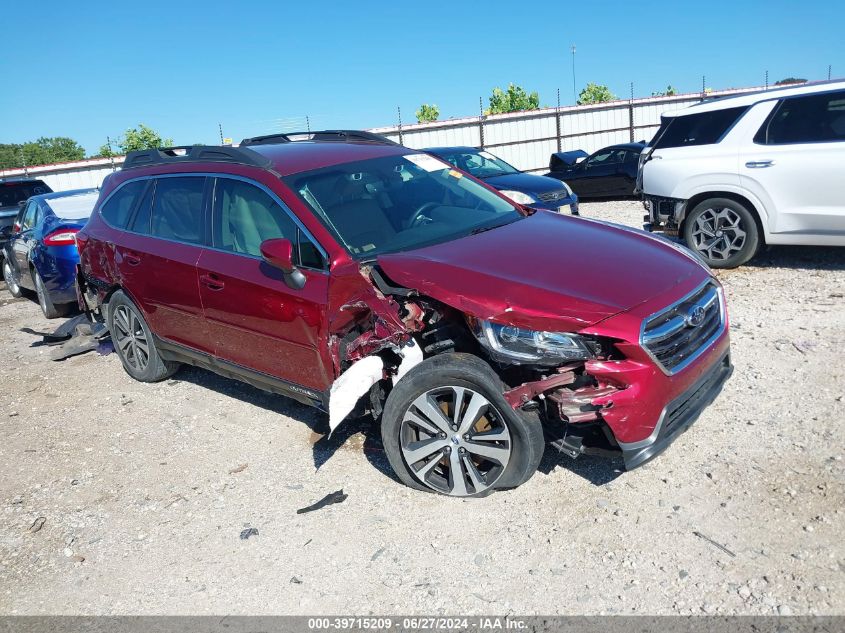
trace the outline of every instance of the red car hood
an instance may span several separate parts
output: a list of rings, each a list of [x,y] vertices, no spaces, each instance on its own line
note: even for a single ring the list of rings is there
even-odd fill
[[[649,236],[598,222],[546,212],[538,212],[526,218],[505,226],[449,242],[405,252],[378,256],[378,264],[393,281],[476,317],[533,329],[573,331],[592,325],[610,316],[628,310],[676,287],[704,282],[708,275],[706,269],[673,247]]]

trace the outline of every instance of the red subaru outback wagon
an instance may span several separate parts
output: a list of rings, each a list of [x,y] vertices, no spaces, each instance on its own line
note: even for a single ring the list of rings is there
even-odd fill
[[[398,477],[411,487],[456,496],[476,496],[525,483],[537,468],[547,441],[574,458],[582,453],[620,456],[629,470],[664,450],[714,399],[731,373],[727,315],[722,287],[705,266],[676,246],[632,229],[516,205],[471,176],[438,159],[364,132],[341,131],[247,139],[237,148],[200,146],[129,153],[122,170],[108,177],[90,221],[79,234],[81,301],[107,324],[125,370],[138,381],[160,381],[188,362],[326,410],[332,431],[348,414],[371,412],[379,422],[386,454]]]

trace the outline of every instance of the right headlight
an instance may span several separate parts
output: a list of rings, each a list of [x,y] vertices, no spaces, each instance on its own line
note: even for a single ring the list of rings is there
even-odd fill
[[[538,201],[534,197],[526,193],[513,190],[501,190],[500,193],[518,204],[527,205],[535,204]]]
[[[559,365],[563,362],[575,360],[587,360],[595,357],[594,344],[589,338],[570,333],[561,332],[539,331],[477,319],[470,319],[473,330],[480,343],[498,360],[507,361],[517,364]]]

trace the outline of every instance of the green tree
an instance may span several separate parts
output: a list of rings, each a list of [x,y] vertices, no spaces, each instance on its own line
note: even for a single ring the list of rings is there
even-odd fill
[[[665,91],[658,91],[652,92],[652,96],[675,96],[677,93],[676,89],[672,86],[668,85]]]
[[[519,111],[534,110],[539,108],[539,97],[538,92],[527,93],[523,88],[512,83],[510,83],[506,92],[498,87],[494,88],[489,100],[489,107],[484,114],[496,114]]]
[[[618,99],[607,86],[595,84],[591,82],[580,92],[577,102],[578,105],[593,104],[602,103],[612,101]]]
[[[173,140],[169,138],[163,139],[159,133],[144,124],[140,123],[137,128],[131,128],[127,129],[122,137],[119,137],[113,141],[113,145],[108,143],[101,146],[96,157],[108,157],[125,154],[132,151],[172,146],[174,144]]]
[[[66,137],[41,137],[36,140],[19,144],[0,144],[0,168],[14,168],[63,162],[69,162],[83,159],[85,154],[83,147],[73,139]]]
[[[440,113],[438,106],[434,104],[422,104],[415,114],[418,122],[423,123],[433,122],[438,120]]]
[[[806,83],[808,79],[802,78],[787,77],[787,78],[775,82],[774,86],[780,86],[793,84]]]

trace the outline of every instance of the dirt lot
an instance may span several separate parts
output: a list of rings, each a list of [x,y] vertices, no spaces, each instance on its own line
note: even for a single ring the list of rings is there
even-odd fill
[[[331,442],[319,439],[328,426],[324,416],[293,402],[196,369],[184,369],[171,380],[153,386],[134,382],[123,372],[117,357],[88,354],[56,364],[23,328],[52,329],[32,300],[12,300],[2,287],[0,307],[0,610],[3,614],[324,613],[610,613],[845,614],[844,473],[845,407],[845,249],[772,249],[741,270],[719,273],[728,293],[736,373],[714,405],[658,460],[627,474],[616,463],[583,457],[575,462],[548,450],[539,473],[521,489],[466,502],[413,491],[392,478],[375,432],[365,422],[346,424]],[[642,212],[636,202],[583,204],[583,214],[639,226]],[[348,500],[301,516],[295,511],[342,487]],[[252,526],[259,533],[243,541],[239,535]]]

